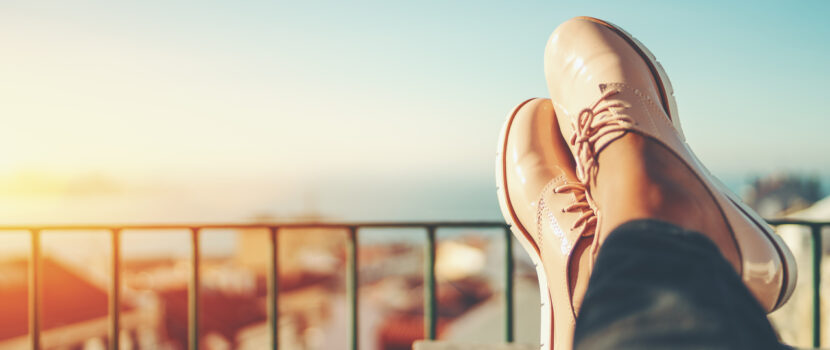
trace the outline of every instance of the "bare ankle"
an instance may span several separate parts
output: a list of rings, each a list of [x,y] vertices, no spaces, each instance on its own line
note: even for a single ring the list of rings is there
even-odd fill
[[[733,241],[724,241],[725,237],[732,237],[729,226],[720,208],[707,188],[692,170],[673,153],[658,143],[635,134],[630,133],[615,141],[599,155],[599,171],[591,190],[598,207],[601,219],[599,229],[600,243],[607,238],[611,230],[628,221],[639,219],[656,219],[668,222],[689,230],[700,232],[714,241],[721,241],[722,254],[735,266],[739,266],[739,254]]]
[[[690,170],[685,166],[669,151],[658,144],[636,134],[629,134],[618,140],[600,154],[597,182],[593,193],[603,216],[603,231],[608,231],[625,222],[637,219],[657,219],[669,222],[684,228],[695,230],[711,229],[720,225],[703,225],[717,210],[714,200]]]

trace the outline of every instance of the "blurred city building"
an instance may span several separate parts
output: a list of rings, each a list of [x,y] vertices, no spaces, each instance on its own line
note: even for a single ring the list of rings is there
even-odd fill
[[[51,258],[45,258],[41,260],[42,278],[42,339],[44,347],[60,349],[102,349],[108,338],[108,307],[106,286],[99,285],[84,271],[74,269]],[[29,347],[28,330],[28,262],[22,258],[0,262],[0,309],[2,313],[0,320],[0,349],[25,349]],[[162,309],[158,303],[138,298],[125,297],[126,302],[121,308],[121,341],[128,345],[144,348],[164,348],[160,342],[162,336],[160,324]],[[139,302],[143,304],[139,309],[135,304]]]

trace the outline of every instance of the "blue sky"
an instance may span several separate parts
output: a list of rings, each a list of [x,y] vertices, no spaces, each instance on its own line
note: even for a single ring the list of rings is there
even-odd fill
[[[0,40],[5,52],[0,59],[0,148],[6,150],[0,162],[0,178],[9,179],[24,170],[72,178],[92,173],[132,186],[149,183],[161,188],[191,186],[198,189],[274,188],[266,193],[329,203],[336,198],[363,196],[368,212],[380,207],[376,202],[405,201],[431,192],[458,206],[469,198],[489,202],[497,134],[507,112],[524,98],[547,95],[541,57],[547,37],[558,24],[578,14],[608,19],[635,35],[657,55],[674,82],[681,118],[690,144],[715,173],[731,178],[783,170],[830,175],[826,153],[830,148],[830,119],[822,104],[830,74],[830,27],[826,20],[830,2],[636,2],[531,2],[399,1],[199,2],[144,1],[130,4],[100,1],[7,1],[0,4]],[[252,190],[252,211],[274,207],[277,200],[260,198]],[[490,216],[496,206],[494,201],[464,217]],[[329,211],[344,217],[364,217],[333,205]],[[445,212],[449,207],[438,206],[427,211]]]

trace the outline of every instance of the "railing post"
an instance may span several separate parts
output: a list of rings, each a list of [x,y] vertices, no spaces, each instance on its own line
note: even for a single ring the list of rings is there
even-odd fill
[[[199,238],[200,228],[191,228],[191,242],[192,246],[191,263],[190,286],[188,296],[188,350],[199,350],[199,291],[200,287],[199,274]]]
[[[120,316],[120,229],[111,229],[111,248],[112,252],[111,263],[111,267],[112,275],[109,288],[109,332],[110,336],[109,341],[109,349],[114,350],[119,350]]]
[[[512,238],[512,234],[509,228],[507,226],[504,230],[505,248],[505,288],[504,293],[505,301],[505,341],[509,343],[514,342],[514,266]]]
[[[278,227],[269,227],[270,249],[269,263],[268,280],[268,309],[269,323],[271,335],[272,349],[275,350],[279,349],[278,328],[279,313],[278,302],[279,285],[278,254]]]
[[[29,321],[29,326],[30,342],[32,350],[40,350],[40,316],[41,276],[40,266],[41,254],[41,246],[40,242],[41,236],[41,231],[36,229],[30,230],[31,240],[31,252],[28,275],[29,280],[28,297]]]
[[[812,251],[812,285],[813,289],[812,293],[813,305],[813,347],[818,348],[821,344],[821,336],[820,332],[821,328],[821,310],[820,297],[821,275],[821,263],[823,251],[822,244],[822,225],[811,225]]]
[[[349,321],[349,349],[354,350],[358,350],[358,294],[359,290],[358,281],[358,252],[357,227],[349,227],[347,246],[346,277]]]
[[[436,227],[432,226],[427,226],[427,239],[425,247],[424,284],[425,301],[424,306],[424,326],[426,339],[431,340],[436,340],[436,326],[437,322],[436,305],[436,288],[435,265],[435,247],[436,249],[435,239]]]

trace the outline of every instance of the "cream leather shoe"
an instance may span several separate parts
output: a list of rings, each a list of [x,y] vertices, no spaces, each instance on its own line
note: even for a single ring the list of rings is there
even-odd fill
[[[501,132],[496,168],[499,201],[503,216],[517,239],[530,256],[536,266],[542,302],[542,349],[571,349],[576,315],[584,295],[590,273],[591,255],[586,253],[591,244],[596,220],[585,198],[584,188],[576,178],[573,158],[564,140],[559,132],[550,99],[531,99],[517,106],[509,116]]]
[[[545,72],[555,111],[562,131],[577,162],[577,173],[580,180],[589,189],[588,200],[593,204],[590,194],[590,185],[595,178],[598,167],[596,160],[603,149],[628,132],[633,132],[660,144],[672,153],[692,171],[716,202],[731,232],[731,237],[716,237],[715,242],[724,251],[724,247],[735,245],[738,255],[736,269],[747,286],[766,310],[775,310],[787,301],[793,291],[797,277],[795,261],[789,249],[764,221],[725,188],[699,161],[683,139],[668,79],[652,55],[638,42],[622,30],[606,22],[594,18],[578,17],[563,23],[552,34],[545,50]],[[598,225],[602,226],[602,211],[597,209]]]

